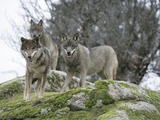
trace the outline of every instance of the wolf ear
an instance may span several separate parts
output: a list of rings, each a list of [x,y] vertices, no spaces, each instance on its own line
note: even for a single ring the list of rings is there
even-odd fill
[[[73,37],[74,42],[75,41],[79,41],[79,33],[76,33]]]
[[[67,40],[67,36],[63,33],[62,34],[61,42],[66,41]]]
[[[35,23],[31,18],[30,23],[31,25],[35,25]]]
[[[40,26],[44,25],[43,24],[43,20],[41,19],[38,24]]]
[[[22,44],[26,42],[26,39],[23,37],[21,37],[21,42]]]

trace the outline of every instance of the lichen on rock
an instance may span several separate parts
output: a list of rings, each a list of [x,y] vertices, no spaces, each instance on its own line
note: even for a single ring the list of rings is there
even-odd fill
[[[68,91],[63,93],[54,92],[50,89],[53,92],[45,92],[44,98],[37,98],[33,92],[32,95],[32,100],[27,102],[23,101],[23,85],[21,80],[15,80],[7,84],[0,85],[0,96],[1,100],[0,109],[0,119],[19,119],[23,120],[26,119],[30,120],[35,119],[39,120],[44,119],[44,120],[48,119],[55,120],[78,120],[76,119],[85,120],[144,120],[159,120],[160,116],[160,93],[153,91],[141,88],[135,85],[130,83],[110,80],[106,81],[107,80],[100,80],[96,81],[94,85],[92,84],[82,88],[75,88],[76,85]],[[54,73],[49,73],[51,74],[50,79],[65,78],[62,76],[54,76]],[[57,86],[59,87],[64,83],[60,80],[63,83],[58,83],[58,79],[57,82],[53,83],[54,85],[58,84]]]
[[[80,92],[80,93],[73,95],[72,98],[67,101],[67,105],[71,107],[72,108],[79,110],[84,109],[84,110],[87,109],[85,105],[85,102],[89,99],[88,94],[87,96],[85,92]]]
[[[13,82],[10,84],[8,84],[0,87],[0,100],[12,97],[23,92],[23,88],[21,84],[22,83],[17,82]]]

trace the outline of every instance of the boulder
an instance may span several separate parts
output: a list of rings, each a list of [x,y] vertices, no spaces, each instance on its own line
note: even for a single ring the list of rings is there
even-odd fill
[[[63,84],[65,74],[58,73],[52,71],[48,76],[51,81],[53,86],[48,87],[43,98],[37,98],[33,91],[31,100],[26,102],[23,99],[23,87],[22,82],[24,78],[18,78],[11,81],[7,83],[0,84],[0,120],[19,120],[32,119],[45,120],[49,119],[54,120],[159,120],[160,116],[160,93],[158,92],[142,88],[134,84],[129,83],[121,81],[108,80],[99,80],[92,84],[88,83],[88,85],[81,88],[75,85],[71,85],[69,91],[62,93],[58,92]],[[79,80],[78,78],[74,78],[72,84],[78,84]]]

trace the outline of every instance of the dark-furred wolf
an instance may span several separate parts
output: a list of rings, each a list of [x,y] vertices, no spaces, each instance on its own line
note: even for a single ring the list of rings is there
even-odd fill
[[[40,41],[42,45],[43,45],[49,49],[51,53],[51,69],[54,70],[55,70],[57,65],[59,52],[58,53],[58,48],[57,46],[51,38],[47,33],[44,28],[43,24],[43,20],[41,20],[37,23],[35,23],[31,18],[30,25],[30,34],[32,38],[37,37],[37,36],[40,37]]]
[[[84,86],[85,84],[86,79],[86,75],[97,73],[102,79],[115,79],[117,71],[118,63],[117,56],[114,50],[111,46],[105,46],[107,45],[95,47],[93,48],[89,51],[85,46],[81,45],[78,43],[79,39],[79,35],[78,33],[73,36],[74,37],[69,37],[64,34],[62,36],[61,50],[63,58],[67,67],[67,74],[65,82],[61,90],[61,92],[67,91],[66,90],[71,80],[72,76],[76,75],[75,74],[75,73],[79,73],[80,77],[80,87]]]
[[[50,51],[44,46],[40,43],[39,37],[36,37],[32,39],[28,39],[21,37],[21,52],[26,61],[26,72],[25,79],[26,79],[24,91],[24,100],[28,101],[29,99],[30,101],[30,96],[32,81],[33,79],[37,79],[38,80],[37,85],[35,91],[38,97],[43,97],[44,90],[45,88],[45,84],[47,80],[47,73],[48,73],[50,69],[51,57]]]

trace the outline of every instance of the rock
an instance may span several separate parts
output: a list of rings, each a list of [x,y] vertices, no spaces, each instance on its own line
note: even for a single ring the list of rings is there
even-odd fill
[[[81,92],[80,93],[73,95],[71,99],[67,101],[67,105],[71,107],[72,108],[79,110],[82,109],[86,109],[85,102],[89,99],[88,95],[85,94],[87,93]]]
[[[52,92],[59,92],[61,89],[65,80],[66,74],[65,72],[54,70],[53,70],[49,72],[47,78],[47,83],[45,89],[45,91]],[[25,77],[23,76],[16,78],[0,84],[0,87],[6,85],[10,84],[14,82],[16,82],[21,83],[24,88],[25,82]],[[74,76],[72,79],[71,83],[69,85],[69,89],[73,89],[79,87],[79,85],[80,79]],[[89,85],[93,86],[93,83],[87,81],[87,85]],[[35,88],[36,83],[31,87]]]
[[[129,116],[128,116],[126,111],[124,110],[114,110],[116,111],[111,111],[111,113],[107,113],[100,116],[99,116],[97,120],[129,120]],[[112,113],[113,112],[115,113]]]
[[[96,107],[102,107],[103,106],[103,102],[102,104],[103,100],[102,99],[98,99],[100,100],[97,100],[95,107],[94,105],[93,108]]]
[[[74,88],[69,91],[63,93],[55,92],[45,92],[44,98],[37,98],[33,92],[32,96],[32,100],[24,103],[22,91],[18,93],[19,89],[15,90],[14,89],[21,87],[22,83],[18,81],[11,82],[8,84],[4,84],[0,86],[0,93],[4,93],[3,91],[7,90],[10,94],[5,95],[3,94],[1,98],[0,111],[0,119],[38,119],[67,120],[78,120],[76,119],[85,120],[143,120],[159,120],[160,116],[160,93],[155,91],[150,90],[141,88],[135,85],[130,83],[110,80],[109,81],[103,80],[99,80],[95,82],[95,83],[82,88]],[[54,73],[49,73],[52,75],[58,75],[62,74]],[[58,84],[58,80],[54,84]],[[13,90],[15,92],[9,92]],[[63,78],[62,76],[58,76]],[[53,78],[56,79],[57,77]]]
[[[47,114],[48,110],[46,109],[41,109],[41,114]]]
[[[48,74],[48,84],[45,86],[47,86],[46,89],[48,91],[55,91],[59,92],[61,89],[64,83],[66,75],[66,73],[61,71],[53,70]],[[73,89],[79,87],[80,79],[77,77],[73,76],[71,83],[69,85],[69,89]],[[87,85],[89,85],[93,86],[93,83],[86,81],[87,83]]]
[[[142,112],[142,110],[150,112],[154,112],[158,115],[160,115],[160,114],[156,107],[152,104],[142,101],[137,101],[139,102],[131,103],[125,103],[121,104],[121,107],[127,106],[128,108],[134,110],[132,111],[137,111],[141,110]]]
[[[148,96],[145,90],[141,88],[134,84],[130,83],[125,84],[127,83],[123,81],[117,81],[117,83],[111,84],[109,84],[109,94],[116,100],[121,100],[125,99],[124,100],[128,99],[132,100],[131,99],[138,100],[142,100],[144,99],[140,96],[142,95],[147,97]]]
[[[58,117],[67,115],[70,111],[70,108],[69,107],[65,107],[65,108],[60,109],[55,112],[55,115]]]
[[[12,97],[18,94],[21,94],[23,92],[23,88],[21,83],[13,81],[14,82],[10,82],[10,84],[8,84],[4,85],[4,83],[1,87],[0,85],[0,100]]]

